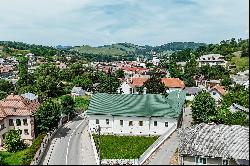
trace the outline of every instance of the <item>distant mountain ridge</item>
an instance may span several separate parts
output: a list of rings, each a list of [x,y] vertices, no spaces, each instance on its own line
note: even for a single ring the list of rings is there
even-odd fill
[[[165,51],[176,51],[186,49],[196,49],[200,47],[201,46],[206,46],[206,44],[205,43],[185,42],[173,42],[158,46],[148,46],[150,45],[141,46],[134,44],[124,42],[126,43],[117,43],[109,45],[100,46],[96,47],[92,47],[87,45],[79,46],[75,47],[70,50],[75,51],[77,51],[81,53],[103,54],[106,55],[106,54],[113,55],[118,55],[131,54],[135,55],[142,54],[148,54],[153,51],[157,53]]]

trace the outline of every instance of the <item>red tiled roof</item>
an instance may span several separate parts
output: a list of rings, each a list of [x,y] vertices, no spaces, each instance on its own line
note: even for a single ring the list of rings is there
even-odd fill
[[[131,67],[122,67],[123,70],[130,71],[144,71],[149,70],[145,68]]]
[[[138,87],[143,86],[144,82],[145,82],[149,79],[147,78],[132,78],[132,82],[130,84],[133,86]]]
[[[40,105],[38,101],[30,101],[21,96],[17,95],[9,95],[4,99],[0,101],[0,120],[8,116],[30,116],[38,109],[39,105]]]
[[[225,95],[226,91],[225,92],[224,86],[216,85],[210,89],[214,89],[218,91],[221,95]]]
[[[185,86],[184,82],[178,78],[163,78],[161,79],[162,83],[164,83],[165,86],[169,88],[184,88]]]

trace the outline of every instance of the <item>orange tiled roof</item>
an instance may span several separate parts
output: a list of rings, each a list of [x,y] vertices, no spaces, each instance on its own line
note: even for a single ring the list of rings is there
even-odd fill
[[[38,101],[30,101],[21,96],[17,95],[13,95],[11,94],[4,99],[0,101],[0,120],[8,116],[30,116],[38,109],[39,105],[40,105]]]
[[[217,90],[220,94],[225,95],[226,93],[225,88],[224,90],[224,86],[216,85],[210,89],[213,89]]]
[[[138,87],[143,86],[144,82],[145,82],[149,79],[147,78],[132,78],[132,82],[130,84],[133,86]]]
[[[162,83],[164,83],[165,86],[169,88],[184,88],[185,86],[184,82],[178,78],[163,78],[161,79]]]

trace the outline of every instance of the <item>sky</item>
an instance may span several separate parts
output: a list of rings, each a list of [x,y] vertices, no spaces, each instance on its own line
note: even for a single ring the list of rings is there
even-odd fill
[[[218,43],[222,40],[234,38],[249,38],[249,0],[0,0],[0,41],[16,41],[25,42],[31,44],[39,44],[52,46],[61,45],[86,45],[97,46],[122,42],[127,42],[142,45],[152,45],[152,46],[164,44],[170,42],[183,42],[187,41],[211,43]]]

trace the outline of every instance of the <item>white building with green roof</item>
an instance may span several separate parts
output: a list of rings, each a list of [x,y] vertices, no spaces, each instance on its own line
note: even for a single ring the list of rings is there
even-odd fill
[[[186,95],[184,91],[172,91],[166,98],[164,95],[154,94],[146,94],[142,95],[134,94],[116,94],[98,93],[92,96],[89,107],[86,113],[89,119],[89,127],[91,131],[95,131],[99,125],[101,128],[101,133],[104,134],[136,135],[160,135],[168,131],[173,126],[177,127],[180,123],[182,118],[182,111],[185,100],[185,95]]]

